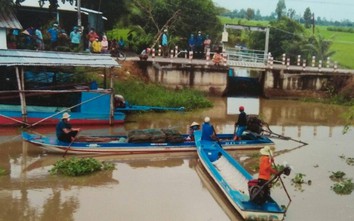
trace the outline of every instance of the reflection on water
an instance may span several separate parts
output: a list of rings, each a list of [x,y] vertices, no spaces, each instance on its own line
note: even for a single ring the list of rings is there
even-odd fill
[[[258,98],[254,98],[234,97],[228,97],[227,100],[227,115],[235,115],[240,113],[239,111],[239,107],[242,106],[243,106],[249,115],[259,115],[260,111],[260,99]]]
[[[202,182],[204,188],[208,189],[207,190],[213,197],[220,207],[227,215],[230,220],[235,221],[239,221],[243,220],[242,216],[238,213],[234,207],[230,204],[228,200],[223,194],[223,193],[215,182],[212,182],[212,178],[210,177],[208,173],[200,162],[196,165],[196,172],[200,178]]]
[[[203,171],[198,162],[196,153],[181,153],[105,156],[94,156],[99,160],[111,161],[117,168],[113,171],[100,172],[89,176],[70,178],[49,175],[48,171],[57,160],[62,159],[62,155],[48,154],[35,146],[21,141],[19,135],[21,130],[0,128],[0,167],[7,171],[8,175],[0,176],[0,220],[36,220],[49,221],[54,220],[127,220],[131,221],[140,220],[148,221],[165,220],[219,220],[240,220],[238,215],[212,181]],[[335,183],[329,177],[332,171],[344,171],[347,178],[354,178],[353,166],[346,163],[345,159],[354,157],[354,150],[351,144],[354,133],[353,127],[345,136],[342,132],[345,121],[339,116],[348,109],[344,107],[288,101],[260,100],[259,114],[264,121],[268,122],[273,132],[292,138],[293,140],[273,139],[276,145],[275,156],[276,163],[281,164],[285,161],[294,167],[291,175],[283,179],[292,200],[286,219],[291,221],[304,220],[354,220],[354,194],[339,196],[332,191],[331,186]],[[186,133],[190,123],[194,121],[202,122],[205,116],[209,116],[218,133],[228,133],[233,131],[237,115],[227,113],[228,103],[226,98],[214,98],[215,108],[181,113],[153,113],[129,115],[127,124],[110,127],[88,127],[81,131],[83,135],[125,134],[132,129],[156,128],[171,127]],[[250,173],[256,176],[258,165],[258,151],[231,151],[232,156],[243,164]],[[272,191],[273,196],[280,204],[287,205],[288,198],[279,184]],[[304,179],[313,181],[311,185],[293,186],[291,180],[298,172],[305,175]],[[42,134],[54,134],[54,128],[37,128],[33,130]],[[331,214],[318,213],[324,208],[331,208]],[[308,143],[305,147],[296,140]],[[245,107],[253,109],[250,105]]]

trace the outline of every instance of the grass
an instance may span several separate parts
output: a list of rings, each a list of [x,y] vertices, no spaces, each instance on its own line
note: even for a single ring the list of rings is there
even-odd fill
[[[128,32],[131,30],[129,29],[113,29],[109,31],[107,31],[107,35],[108,39],[116,39],[118,41],[120,38],[121,36],[126,42],[128,34]]]
[[[139,105],[155,106],[166,107],[183,107],[187,110],[191,110],[200,108],[211,107],[212,103],[206,98],[203,93],[195,90],[189,89],[173,90],[166,88],[161,85],[153,83],[146,83],[139,80],[129,80],[125,81],[119,81],[115,83],[115,91],[124,96],[127,101],[132,104]]]
[[[333,42],[331,46],[330,50],[337,52],[333,55],[332,59],[333,61],[337,61],[341,66],[347,68],[354,69],[354,63],[352,62],[354,59],[354,33],[344,32],[333,31],[329,31],[327,26],[317,26],[316,31],[320,34],[326,39],[330,40]]]

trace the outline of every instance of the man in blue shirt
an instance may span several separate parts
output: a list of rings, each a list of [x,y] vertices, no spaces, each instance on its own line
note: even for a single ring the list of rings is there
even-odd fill
[[[58,34],[59,36],[58,23],[57,25],[56,23],[52,25],[54,26],[50,28],[46,31],[49,33],[50,37],[51,50],[55,50],[58,42]]]
[[[216,136],[215,131],[213,125],[210,124],[210,119],[209,117],[205,117],[204,122],[202,126],[202,133],[201,140],[207,140],[212,141],[216,140]]]
[[[161,43],[162,49],[162,53],[163,57],[167,57],[168,55],[168,40],[167,29],[165,29],[164,32],[161,37],[162,38]]]
[[[71,45],[72,49],[78,49],[81,41],[81,33],[78,27],[75,26],[71,32],[70,35]]]
[[[74,141],[77,135],[80,130],[79,128],[72,128],[72,126],[69,122],[70,120],[70,116],[68,113],[64,113],[62,117],[62,120],[58,123],[56,127],[56,131],[57,139],[64,142],[68,142],[69,143]]]

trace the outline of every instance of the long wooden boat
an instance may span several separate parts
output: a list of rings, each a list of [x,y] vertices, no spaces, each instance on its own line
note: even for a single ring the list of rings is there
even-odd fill
[[[54,136],[44,136],[26,132],[22,132],[22,138],[28,142],[37,145],[48,152],[72,154],[124,154],[147,153],[172,152],[181,152],[196,151],[195,142],[186,140],[188,135],[184,134],[181,135],[184,141],[180,142],[129,142],[128,137],[126,136],[96,136],[90,137],[90,139],[86,141],[81,141],[70,143],[61,142]],[[266,137],[250,132],[245,134],[243,140],[235,141],[233,139],[233,134],[218,134],[222,144],[227,150],[246,150],[259,149],[266,145],[274,145],[273,141]]]
[[[211,141],[201,140],[201,131],[196,131],[195,134],[198,157],[201,162],[208,173],[219,187],[229,201],[233,206],[245,220],[267,220],[278,221],[283,220],[286,211],[276,202],[272,198],[263,204],[259,205],[251,201],[248,190],[248,182],[254,178],[230,155],[223,149],[226,149],[224,145],[215,141]]]
[[[80,92],[80,100],[76,101],[82,105],[72,108],[52,106],[27,106],[27,114],[26,116],[28,125],[36,124],[40,123],[40,125],[56,125],[61,118],[63,112],[70,112],[71,118],[71,123],[82,125],[93,125],[108,124],[110,120],[110,94],[101,94],[98,92],[93,91],[87,92]],[[126,113],[141,112],[154,111],[158,112],[169,111],[183,111],[186,109],[182,107],[174,108],[170,107],[144,106],[127,104],[123,107],[116,107],[114,110],[112,122],[114,124],[124,123],[126,115]],[[20,105],[4,104],[0,104],[0,126],[10,126],[24,123]]]

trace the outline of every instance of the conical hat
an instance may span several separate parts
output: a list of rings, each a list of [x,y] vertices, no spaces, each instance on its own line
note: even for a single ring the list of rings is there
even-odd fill
[[[195,122],[194,122],[189,126],[191,127],[196,126],[200,126],[199,123]]]
[[[272,152],[270,147],[268,146],[263,146],[265,147],[261,149],[260,152],[261,155],[268,155],[266,156],[272,155]]]

